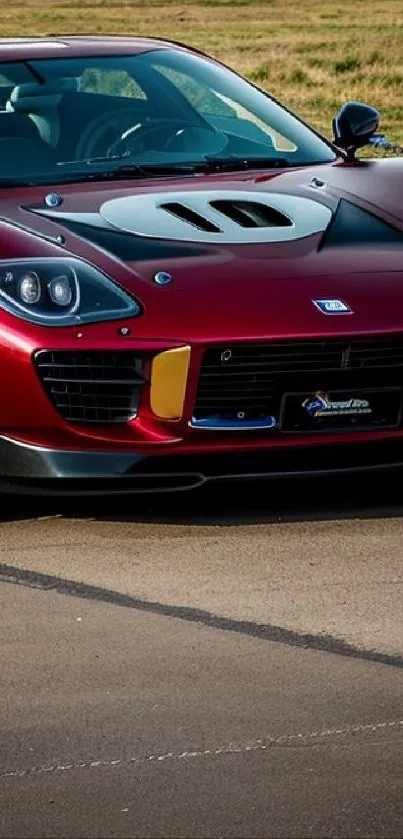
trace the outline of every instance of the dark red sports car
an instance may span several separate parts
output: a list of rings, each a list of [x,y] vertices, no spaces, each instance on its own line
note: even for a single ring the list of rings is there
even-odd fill
[[[218,62],[181,45],[149,38],[65,37],[0,41],[0,487],[11,490],[96,492],[191,488],[209,480],[378,469],[403,463],[403,162],[398,159],[356,161],[355,150],[372,139],[378,124],[378,112],[359,103],[348,103],[334,119],[335,143],[327,141],[266,94]]]

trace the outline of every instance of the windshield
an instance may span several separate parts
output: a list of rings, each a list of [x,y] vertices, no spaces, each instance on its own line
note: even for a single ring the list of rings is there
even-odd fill
[[[95,57],[43,60],[0,64],[0,180],[22,180],[40,184],[122,173],[131,167],[140,174],[142,167],[154,168],[163,167],[165,172],[186,166],[191,171],[209,161],[226,162],[227,168],[239,161],[261,161],[271,165],[306,165],[334,160],[335,156],[331,146],[264,93],[234,73],[210,60],[168,47],[130,56]]]

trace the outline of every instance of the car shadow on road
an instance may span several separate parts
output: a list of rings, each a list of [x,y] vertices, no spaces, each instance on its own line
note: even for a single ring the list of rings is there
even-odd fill
[[[295,479],[217,484],[191,491],[159,494],[85,497],[53,497],[4,496],[0,512],[0,523],[20,519],[54,517],[93,519],[100,521],[114,521],[195,526],[206,525],[230,526],[297,521],[333,520],[338,519],[399,517],[403,515],[403,473],[392,472],[361,477],[344,476],[335,478]]]

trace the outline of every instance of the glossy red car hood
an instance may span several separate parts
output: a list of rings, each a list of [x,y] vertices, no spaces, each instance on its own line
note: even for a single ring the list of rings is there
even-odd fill
[[[389,160],[352,165],[336,164],[265,174],[211,175],[179,180],[161,179],[82,184],[4,192],[0,204],[2,218],[49,237],[65,236],[64,248],[19,229],[7,237],[9,256],[72,253],[94,263],[137,296],[144,308],[144,314],[136,320],[135,333],[140,337],[195,342],[354,333],[402,330],[403,301],[403,232],[403,204],[401,200],[403,181],[403,161]],[[171,240],[156,228],[138,236],[135,225],[148,223],[139,200],[133,203],[134,220],[126,210],[125,219],[135,232],[122,232],[118,228],[103,230],[103,207],[120,202],[135,198],[164,193],[178,197],[208,190],[224,200],[229,195],[256,195],[256,200],[269,201],[274,195],[311,201],[327,212],[332,226],[341,202],[364,214],[362,225],[358,218],[356,236],[341,232],[333,243],[327,244],[325,228],[285,241],[248,241],[248,232],[241,231],[243,241],[218,242],[213,232],[202,241]],[[312,302],[319,298],[343,300],[352,310],[352,315],[325,316]],[[46,206],[45,195],[51,191],[60,192],[63,202],[53,209]],[[379,235],[361,236],[366,219],[379,224]],[[167,286],[157,286],[155,276],[158,271],[169,272],[173,281]],[[394,242],[382,234],[394,227]]]

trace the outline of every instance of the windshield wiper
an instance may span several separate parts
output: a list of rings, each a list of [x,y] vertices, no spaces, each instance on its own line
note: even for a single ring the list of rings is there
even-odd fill
[[[91,158],[75,159],[64,161],[58,161],[56,165],[61,167],[74,165],[83,164],[87,166],[94,164],[106,162],[112,162],[117,160],[121,160],[125,158],[130,157],[130,152],[125,152],[118,155],[104,156]]]
[[[50,172],[45,174],[41,180],[18,180],[4,178],[0,180],[0,186],[26,186],[50,183],[75,183],[93,181],[129,179],[144,179],[148,177],[157,177],[194,176],[198,174],[211,174],[228,171],[240,171],[254,169],[287,168],[290,164],[286,159],[270,157],[244,158],[234,157],[224,158],[206,157],[203,161],[184,163],[165,163],[123,164],[111,169],[97,170],[87,169],[82,171],[68,172],[59,163],[59,172]],[[67,161],[70,165],[81,161]]]
[[[286,158],[276,157],[248,157],[242,158],[234,156],[234,157],[223,158],[210,156],[206,156],[204,163],[199,165],[200,170],[207,173],[248,170],[252,169],[287,168],[290,164]]]
[[[131,164],[121,165],[112,169],[72,173],[67,178],[63,172],[63,182],[72,182],[106,180],[116,180],[128,178],[166,177],[185,176],[193,176],[199,173],[210,174],[228,171],[240,171],[252,169],[287,168],[290,164],[286,159],[270,157],[266,158],[259,157],[255,158],[222,158],[206,157],[203,161],[191,163],[165,164]]]
[[[176,165],[170,164],[130,164],[119,166],[113,169],[109,169],[103,170],[74,172],[68,175],[66,172],[61,173],[60,182],[74,182],[108,180],[116,180],[128,178],[144,178],[156,176],[161,177],[172,177],[176,175],[194,175],[196,171],[194,164],[180,164]]]

